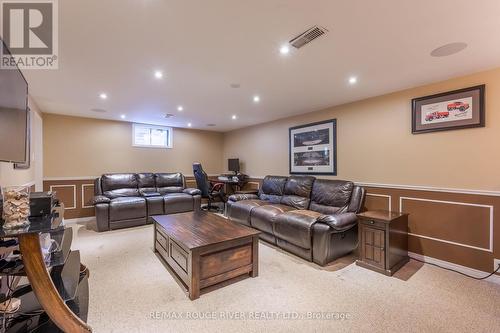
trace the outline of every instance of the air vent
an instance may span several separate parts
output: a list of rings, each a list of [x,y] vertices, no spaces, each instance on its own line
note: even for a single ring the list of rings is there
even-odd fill
[[[105,109],[95,108],[91,109],[90,110],[90,111],[98,113],[103,113],[107,112]]]
[[[318,26],[314,26],[291,40],[290,41],[289,43],[294,47],[298,49],[309,43],[313,40],[327,33],[329,31],[328,30],[322,27]]]
[[[215,124],[211,123],[206,125],[209,127],[214,127],[217,125]]]
[[[165,119],[166,117],[166,119],[174,117],[174,114],[168,113],[167,112],[164,116]]]

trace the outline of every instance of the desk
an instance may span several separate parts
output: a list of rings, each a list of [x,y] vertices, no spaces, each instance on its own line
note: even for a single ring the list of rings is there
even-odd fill
[[[241,190],[241,188],[248,182],[244,181],[236,181],[229,179],[224,180],[218,179],[215,181],[224,184],[224,191],[227,195],[229,193],[228,188],[232,189],[231,190],[230,193],[235,193]]]

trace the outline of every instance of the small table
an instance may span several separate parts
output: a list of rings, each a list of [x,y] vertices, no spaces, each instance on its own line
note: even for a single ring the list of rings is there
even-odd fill
[[[368,211],[357,215],[359,219],[358,226],[359,252],[360,258],[356,261],[356,265],[366,268],[391,276],[409,261],[408,252],[408,214],[381,210],[379,211]]]
[[[154,249],[165,263],[174,277],[187,291],[191,300],[199,298],[201,292],[219,285],[235,282],[237,277],[246,276],[258,277],[258,249],[259,231],[232,222],[215,214],[201,211],[158,216],[154,216]]]

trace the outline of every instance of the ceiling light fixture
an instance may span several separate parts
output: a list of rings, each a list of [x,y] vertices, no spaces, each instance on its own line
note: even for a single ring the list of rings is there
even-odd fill
[[[349,83],[349,84],[353,85],[357,83],[357,77],[353,76],[351,77],[350,77],[348,81]]]
[[[281,45],[280,52],[282,55],[286,55],[289,54],[290,50],[289,46],[287,45],[283,45],[282,47]]]
[[[155,71],[154,76],[156,77],[154,78],[161,79],[163,78],[163,72],[161,71]]]
[[[180,113],[181,112],[184,110],[183,106],[178,106],[177,109]]]
[[[187,124],[188,127],[192,127],[192,124],[190,123]]]
[[[256,103],[260,102],[260,96],[256,95],[253,97],[253,101]]]
[[[124,115],[123,113],[120,117],[121,119],[125,119],[126,117],[125,113]]]
[[[232,117],[233,120],[236,120],[237,118],[236,114],[235,116],[234,114]]]
[[[105,93],[101,93],[99,96],[100,98],[104,100],[108,98],[107,94]]]

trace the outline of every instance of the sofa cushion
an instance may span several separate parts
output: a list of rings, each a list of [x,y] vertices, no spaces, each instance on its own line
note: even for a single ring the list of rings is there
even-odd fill
[[[180,173],[156,173],[156,183],[157,191],[162,194],[169,193],[181,193],[184,188],[184,176]]]
[[[194,200],[192,195],[187,194],[183,193],[170,193],[163,196],[164,200],[164,208],[165,214],[169,214],[193,211],[194,204]]]
[[[322,215],[321,213],[308,210],[294,210],[275,216],[274,233],[277,238],[285,240],[290,243],[305,249],[311,249],[312,245],[312,238],[313,226]]]
[[[110,198],[127,197],[139,196],[138,183],[136,174],[130,173],[125,174],[106,174],[102,175],[101,180],[101,184],[102,190],[104,195]]]
[[[155,174],[153,173],[139,173],[138,175],[137,173],[138,186],[139,190],[141,193],[156,192],[156,187]]]
[[[287,181],[284,188],[284,194],[281,200],[281,204],[291,206],[297,209],[306,209],[309,207],[310,199],[311,192],[315,178],[311,176],[290,176]]]
[[[239,223],[250,226],[250,215],[252,210],[257,207],[270,204],[270,202],[257,199],[252,199],[248,200],[243,200],[235,202],[227,202],[227,213],[230,220]]]
[[[254,208],[251,212],[250,216],[250,220],[251,226],[259,230],[272,234],[274,230],[274,223],[275,217],[291,210],[295,210],[295,208],[286,205],[276,204],[271,204]]]
[[[156,196],[145,196],[147,207],[148,216],[155,215],[163,215],[164,213],[164,199],[162,196],[158,195]]]
[[[284,188],[287,178],[282,176],[266,176],[263,181],[262,185],[259,191],[259,198],[262,200],[270,201],[270,202],[279,204],[283,195]]]
[[[347,210],[351,197],[354,186],[353,182],[338,180],[330,180],[318,179],[314,182],[311,197],[311,203],[309,209],[324,214],[332,214],[341,213]]]
[[[111,200],[109,204],[109,217],[110,221],[115,221],[146,217],[147,212],[146,209],[146,199],[139,197],[119,197]]]

